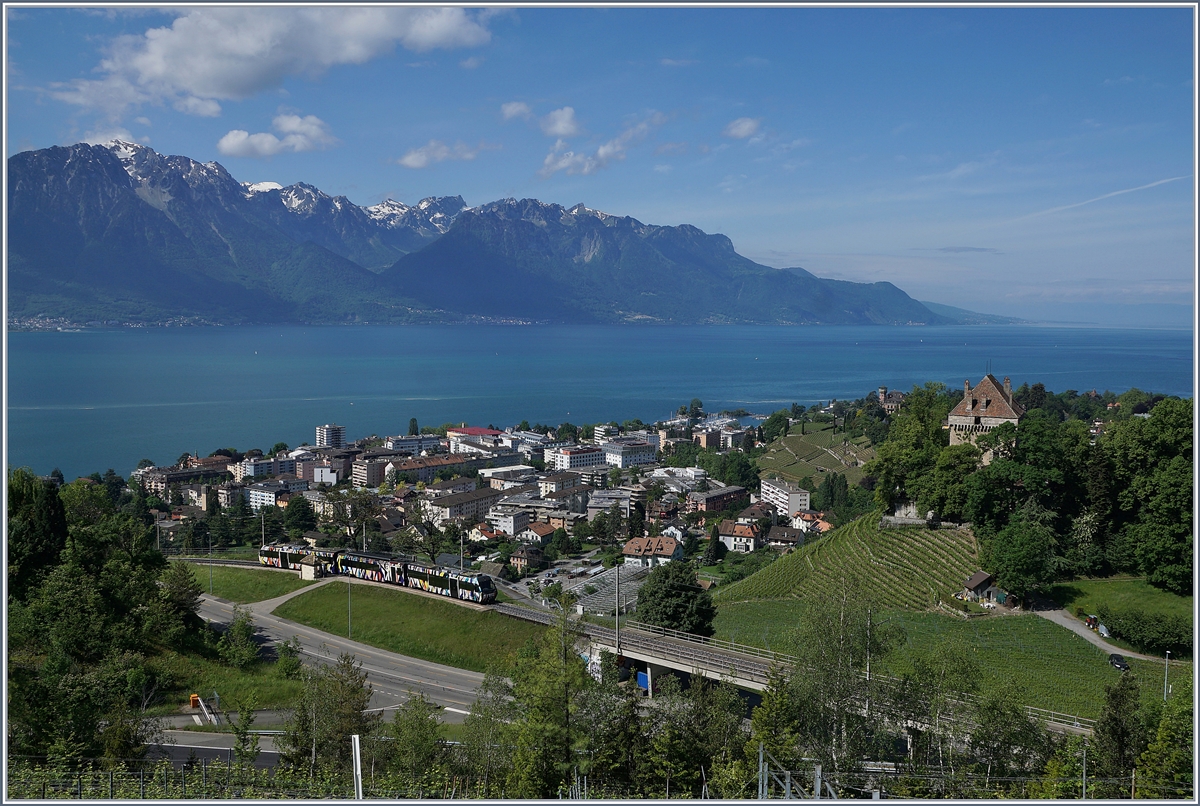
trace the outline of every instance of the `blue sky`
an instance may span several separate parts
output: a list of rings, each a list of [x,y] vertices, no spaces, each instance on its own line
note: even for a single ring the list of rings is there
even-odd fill
[[[689,224],[730,236],[739,252],[770,267],[803,266],[820,276],[859,281],[891,281],[918,299],[1026,318],[1144,324],[1190,320],[1195,284],[1193,21],[1190,8],[867,8],[657,9],[215,8],[86,10],[8,7],[7,153],[120,136],[168,153],[221,162],[240,181],[306,182],[360,204],[459,194],[471,205],[509,196],[592,207],[656,224]]]

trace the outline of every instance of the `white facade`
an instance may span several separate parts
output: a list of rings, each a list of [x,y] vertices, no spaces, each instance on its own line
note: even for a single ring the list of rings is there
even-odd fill
[[[527,528],[531,520],[529,510],[506,506],[495,506],[489,511],[486,519],[488,524],[496,531],[509,536],[516,536]]]
[[[799,511],[810,509],[811,499],[810,492],[799,487],[789,482],[777,479],[762,479],[761,484],[761,500],[772,505],[784,516],[789,518]]]
[[[340,448],[345,447],[345,427],[340,425],[332,424],[317,426],[315,435],[316,443],[316,447],[321,447]]]
[[[442,447],[442,439],[438,435],[425,435],[388,437],[385,443],[385,447],[390,450],[407,451],[416,455],[425,451],[436,452]]]
[[[657,457],[657,451],[655,447],[644,441],[622,441],[607,442],[602,445],[606,464],[614,467],[625,468],[654,463]]]
[[[339,472],[331,467],[325,466],[318,466],[313,468],[313,484],[319,484],[323,483],[334,487],[339,481]]]
[[[555,470],[572,470],[606,465],[605,451],[601,447],[589,446],[575,446],[562,448],[545,452],[545,461],[547,468]]]

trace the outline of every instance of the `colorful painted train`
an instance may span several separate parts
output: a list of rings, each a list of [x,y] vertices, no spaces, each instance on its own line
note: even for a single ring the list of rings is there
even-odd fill
[[[302,562],[311,557],[318,575],[346,575],[373,581],[420,589],[430,593],[485,604],[496,601],[497,590],[490,576],[471,570],[459,570],[414,561],[399,555],[364,552],[350,549],[322,549],[300,544],[286,544],[274,543],[260,549],[260,565],[286,569],[299,569]]]

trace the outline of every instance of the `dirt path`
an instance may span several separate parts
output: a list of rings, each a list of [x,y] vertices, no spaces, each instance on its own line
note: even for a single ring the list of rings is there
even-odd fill
[[[1039,603],[1032,611],[1038,615],[1073,632],[1109,654],[1117,654],[1152,661],[1158,661],[1163,659],[1155,656],[1141,654],[1109,643],[1079,620],[1060,607],[1053,604]]]

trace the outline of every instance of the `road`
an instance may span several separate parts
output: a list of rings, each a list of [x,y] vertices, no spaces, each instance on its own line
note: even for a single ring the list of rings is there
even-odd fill
[[[304,626],[272,615],[271,611],[288,599],[335,580],[328,579],[281,597],[249,605],[258,634],[270,644],[297,636],[301,643],[303,661],[309,665],[333,663],[344,651],[353,654],[361,664],[373,689],[371,708],[389,712],[408,699],[409,692],[422,694],[444,708],[443,721],[462,722],[476,698],[476,691],[483,678],[482,674],[400,655]],[[232,620],[234,603],[204,594],[199,615],[222,627]],[[353,584],[373,584],[357,581]]]
[[[1064,609],[1052,604],[1040,603],[1033,608],[1034,613],[1075,633],[1107,653],[1153,661],[1160,661],[1164,658],[1138,653],[1109,643],[1079,620],[1071,615]]]

